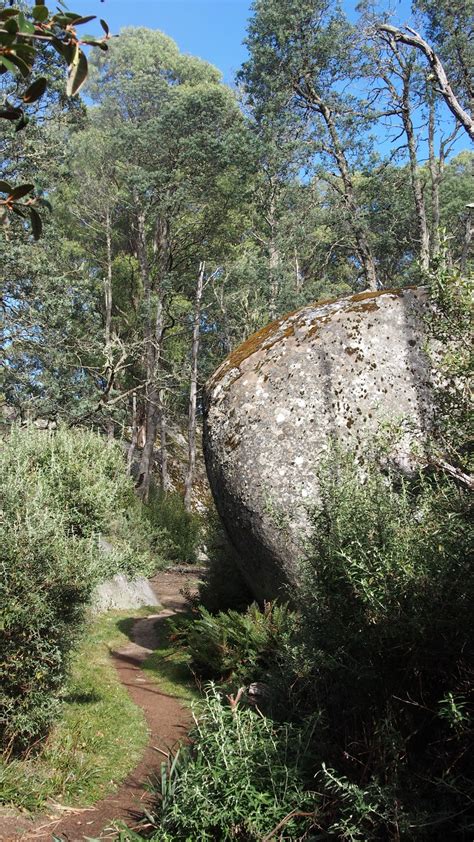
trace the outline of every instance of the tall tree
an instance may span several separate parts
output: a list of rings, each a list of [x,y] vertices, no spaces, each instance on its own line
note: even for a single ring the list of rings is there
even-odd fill
[[[365,158],[365,133],[370,124],[371,112],[354,97],[343,93],[343,85],[360,75],[354,43],[356,33],[343,14],[339,5],[325,0],[256,0],[247,42],[251,57],[244,65],[241,74],[251,104],[272,101],[305,126],[305,142],[311,158],[317,157],[324,164],[326,176],[340,195],[341,205],[345,208],[346,222],[353,235],[356,255],[367,287],[377,289],[377,271],[362,210],[358,205],[353,175]]]
[[[209,253],[209,242],[234,204],[244,177],[238,163],[245,163],[245,127],[233,94],[222,85],[218,71],[203,61],[182,55],[172,40],[158,32],[131,29],[123,31],[119,40],[112,45],[108,54],[97,58],[90,92],[99,106],[99,118],[120,143],[119,157],[128,189],[127,212],[131,234],[131,245],[137,259],[142,286],[143,362],[143,384],[145,440],[141,456],[139,485],[142,496],[148,499],[157,435],[160,430],[162,454],[161,468],[167,463],[163,445],[166,432],[165,403],[168,377],[167,340],[172,334],[174,301],[180,296],[194,298],[195,268],[201,261],[214,259]]]

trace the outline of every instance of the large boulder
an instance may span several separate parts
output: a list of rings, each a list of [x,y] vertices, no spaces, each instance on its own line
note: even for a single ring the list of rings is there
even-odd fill
[[[374,437],[379,435],[387,421],[399,429],[392,457],[405,469],[410,469],[410,453],[415,439],[422,440],[430,426],[433,408],[430,360],[426,353],[425,315],[429,300],[424,287],[357,294],[337,301],[315,303],[270,324],[229,355],[206,385],[204,445],[208,474],[216,505],[230,538],[239,555],[241,571],[257,600],[269,599],[294,585],[309,528],[309,508],[318,500],[318,467],[326,457],[333,440],[361,455]]]

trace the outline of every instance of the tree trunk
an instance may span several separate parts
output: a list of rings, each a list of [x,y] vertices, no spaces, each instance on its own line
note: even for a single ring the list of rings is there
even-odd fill
[[[218,291],[214,285],[214,293],[222,318],[222,343],[223,349],[226,355],[232,350],[232,346],[228,322],[228,316],[224,292],[225,282],[227,279],[227,274],[225,278],[219,285],[219,289]]]
[[[418,165],[416,142],[411,114],[410,97],[409,99],[411,71],[408,67],[404,72],[401,106],[401,114],[408,145],[411,181],[416,213],[419,237],[419,251],[420,265],[423,271],[427,272],[429,268],[430,250],[429,235],[423,191]]]
[[[302,291],[303,283],[303,277],[300,268],[298,254],[296,246],[294,247],[295,269],[295,290],[298,295]]]
[[[349,165],[343,147],[341,143],[331,109],[327,105],[316,93],[308,81],[304,89],[300,84],[295,85],[295,89],[304,100],[321,115],[326,125],[331,142],[332,148],[331,152],[339,170],[343,187],[343,196],[349,218],[349,223],[355,236],[357,251],[361,264],[367,287],[371,290],[377,290],[378,286],[376,266],[369,242],[366,229],[360,222],[360,211],[355,196],[355,191]]]
[[[191,352],[191,370],[188,415],[188,468],[185,483],[184,505],[187,511],[191,510],[192,490],[196,457],[196,424],[197,390],[198,358],[199,350],[201,306],[204,284],[205,262],[200,262],[198,280],[196,289]]]
[[[271,322],[277,318],[277,301],[279,290],[279,278],[278,273],[280,261],[280,257],[276,241],[276,234],[277,228],[275,208],[275,203],[272,197],[268,217],[268,221],[270,228],[270,234],[268,242],[269,270],[270,285],[269,308],[269,314]]]
[[[474,205],[471,204],[466,207],[466,213],[467,213],[465,225],[465,230],[460,265],[461,272],[466,274],[471,248],[472,238],[474,226]]]
[[[395,43],[399,41],[415,48],[423,52],[428,61],[436,79],[445,102],[457,121],[461,124],[472,140],[474,140],[474,119],[463,108],[454,93],[447,77],[446,72],[438,56],[430,45],[415,31],[407,27],[408,32],[404,32],[391,25],[385,24],[381,24],[376,27],[380,32],[388,33]]]
[[[137,399],[136,392],[133,392],[132,399],[132,430],[131,441],[127,452],[126,469],[127,475],[130,476],[132,468],[134,455],[137,447],[139,427],[138,422]]]
[[[429,166],[431,186],[431,228],[429,240],[430,244],[430,259],[433,260],[438,256],[440,247],[440,209],[439,188],[442,171],[442,162],[441,157],[437,162],[436,158],[434,145],[435,139],[435,102],[432,90],[428,90],[429,102],[428,144],[429,158]]]
[[[112,324],[112,237],[111,216],[110,211],[107,207],[105,222],[106,250],[106,270],[104,278],[104,304],[105,314],[104,337],[104,347],[106,359],[109,360]],[[114,436],[114,423],[113,419],[109,417],[106,421],[107,438],[111,440]],[[106,371],[107,377],[112,371],[111,366],[111,362],[107,364]],[[107,405],[107,396],[104,399],[104,410]]]
[[[146,362],[145,417],[145,442],[141,458],[137,488],[142,499],[146,502],[149,498],[154,461],[154,449],[160,418],[160,385],[159,385],[164,327],[164,303],[165,299],[164,284],[165,275],[169,268],[170,256],[169,223],[165,220],[158,217],[155,230],[154,249],[158,255],[155,287],[152,291],[151,275],[148,257],[146,240],[145,219],[143,212],[139,207],[137,217],[137,250],[145,296],[146,306],[145,329]]]
[[[105,223],[106,245],[106,271],[104,281],[105,317],[105,344],[106,348],[110,344],[111,336],[112,314],[112,237],[111,218],[110,211],[107,209]]]
[[[168,468],[167,430],[167,418],[165,396],[164,390],[162,388],[159,395],[159,421],[160,443],[160,469],[161,487],[164,492],[167,493],[171,490],[171,485]]]

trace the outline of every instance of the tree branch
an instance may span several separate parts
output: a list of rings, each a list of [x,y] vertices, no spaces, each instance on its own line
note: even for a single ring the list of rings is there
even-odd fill
[[[406,26],[407,33],[389,24],[379,24],[376,29],[380,33],[387,33],[394,41],[406,44],[422,52],[425,56],[439,85],[441,93],[450,111],[463,127],[473,141],[474,139],[474,120],[463,108],[454,93],[448,80],[446,72],[440,59],[431,46],[414,30]]]

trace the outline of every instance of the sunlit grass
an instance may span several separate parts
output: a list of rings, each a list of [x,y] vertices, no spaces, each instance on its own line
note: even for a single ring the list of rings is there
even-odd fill
[[[65,691],[62,718],[53,729],[41,749],[25,759],[0,764],[0,803],[32,811],[41,809],[48,800],[70,806],[83,806],[92,804],[113,790],[136,765],[147,742],[147,728],[144,712],[132,702],[126,690],[121,684],[109,654],[110,649],[118,647],[128,640],[127,631],[133,624],[128,611],[109,613],[92,621],[80,647],[73,660],[70,680]],[[135,614],[147,615],[146,609]]]
[[[185,616],[180,616],[156,621],[155,628],[159,647],[144,661],[143,668],[150,678],[158,683],[163,692],[180,699],[189,704],[198,701],[201,695],[189,667],[190,656],[182,649],[176,646],[173,640],[173,628],[192,622],[192,618]]]

